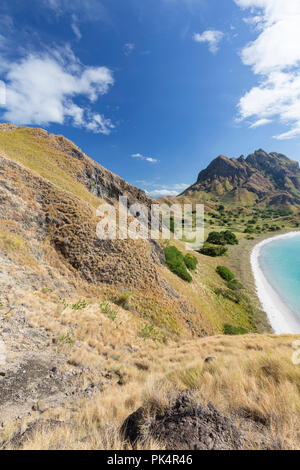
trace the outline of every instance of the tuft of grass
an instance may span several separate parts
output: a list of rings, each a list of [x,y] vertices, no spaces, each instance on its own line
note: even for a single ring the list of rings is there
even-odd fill
[[[59,340],[62,343],[73,345],[74,344],[74,340],[71,337],[70,333],[67,333],[67,334],[60,337]]]
[[[41,289],[41,292],[44,294],[52,293],[54,291],[52,290],[54,289],[45,287]]]
[[[130,303],[131,293],[127,291],[126,291],[122,293],[121,293],[115,301],[116,305],[117,305],[125,309],[129,309],[130,307]]]
[[[165,335],[158,331],[153,324],[149,325],[150,324],[145,324],[140,331],[138,335],[140,337],[145,340],[148,339],[159,342],[166,343],[167,339]]]
[[[80,300],[76,303],[72,304],[72,309],[75,310],[81,310],[87,307],[87,302],[83,299],[81,300]]]
[[[115,321],[117,317],[117,313],[116,312],[111,305],[107,302],[102,302],[100,305],[101,311],[103,314],[107,316],[110,320]]]

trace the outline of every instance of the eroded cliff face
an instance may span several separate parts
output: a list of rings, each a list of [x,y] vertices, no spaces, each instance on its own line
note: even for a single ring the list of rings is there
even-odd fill
[[[19,128],[11,125],[0,125],[0,341],[5,344],[5,364],[0,364],[0,424],[28,416],[34,420],[41,415],[41,408],[46,409],[52,406],[66,405],[70,400],[87,397],[95,390],[100,391],[114,380],[122,382],[122,375],[115,373],[110,365],[103,365],[109,358],[125,352],[130,356],[130,341],[142,342],[139,333],[145,322],[160,324],[166,333],[159,333],[159,339],[166,335],[203,336],[205,332],[201,318],[187,297],[176,292],[164,277],[164,256],[160,244],[146,240],[99,240],[95,232],[99,219],[96,215],[97,206],[104,201],[116,206],[120,195],[127,196],[129,204],[140,203],[150,206],[153,201],[142,191],[133,187],[86,156],[73,144],[63,137],[51,135],[40,129]],[[130,293],[130,312],[115,305],[124,292]],[[107,301],[111,303],[109,307],[101,307]]]
[[[85,154],[72,142],[63,136],[52,134],[43,129],[39,129],[22,127],[18,127],[11,124],[0,124],[0,149],[8,151],[8,156],[23,164],[27,167],[31,168],[38,172],[41,176],[45,176],[47,168],[49,170],[48,179],[59,185],[58,175],[51,177],[51,170],[62,175],[67,175],[88,189],[87,190],[98,198],[113,202],[118,201],[119,196],[127,196],[131,204],[139,202],[148,205],[154,202],[151,198],[147,197],[144,191],[129,184],[124,180],[111,172],[90,158]],[[46,158],[43,156],[47,154]]]

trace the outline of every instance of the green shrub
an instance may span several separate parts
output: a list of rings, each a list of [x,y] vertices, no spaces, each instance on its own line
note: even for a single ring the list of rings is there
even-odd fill
[[[217,232],[213,231],[215,232],[210,232],[207,239],[207,243],[218,245],[224,245],[226,244],[224,238],[222,234],[222,232]]]
[[[164,251],[166,259],[166,263],[169,268],[171,271],[182,279],[188,281],[186,282],[191,282],[192,280],[192,276],[188,273],[184,259],[184,257],[182,253],[174,246],[169,246],[164,248]]]
[[[224,324],[223,326],[224,334],[227,335],[243,335],[249,333],[249,332],[246,328],[242,327],[235,327],[234,325],[228,324]]]
[[[224,280],[229,282],[230,281],[234,280],[235,278],[234,274],[226,267],[224,266],[218,266],[216,269],[216,271]]]
[[[227,247],[223,246],[215,245],[210,245],[209,243],[205,243],[203,247],[199,252],[204,255],[214,257],[218,257],[222,256],[227,253],[228,250]]]
[[[189,253],[184,256],[184,261],[187,268],[192,271],[195,271],[197,266],[198,262],[197,258],[193,255]]]
[[[223,232],[224,239],[226,244],[233,245],[235,245],[239,243],[237,238],[235,234],[229,230]]]
[[[219,245],[223,245],[223,246],[227,244],[231,245],[235,245],[239,243],[237,238],[235,234],[229,230],[225,230],[227,231],[215,232],[210,232],[207,239],[207,243],[209,243]]]

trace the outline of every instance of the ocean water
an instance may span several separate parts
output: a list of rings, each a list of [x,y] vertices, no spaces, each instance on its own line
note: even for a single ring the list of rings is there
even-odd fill
[[[268,281],[277,292],[285,304],[293,313],[300,322],[300,235],[297,236],[275,240],[261,247],[259,262],[265,276]]]

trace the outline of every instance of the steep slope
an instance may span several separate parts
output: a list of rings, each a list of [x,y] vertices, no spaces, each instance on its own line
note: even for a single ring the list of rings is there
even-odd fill
[[[96,209],[103,200],[115,205],[119,195],[126,195],[131,203],[142,202],[149,206],[152,201],[144,192],[131,186],[82,153],[78,147],[63,137],[52,135],[41,129],[26,128],[3,124],[0,128],[0,448],[95,449],[131,448],[120,433],[120,427],[127,416],[142,404],[151,412],[156,405],[162,410],[173,392],[189,388],[195,401],[206,402],[211,399],[219,410],[246,433],[249,447],[292,448],[297,447],[298,398],[296,384],[299,377],[290,360],[294,337],[276,338],[270,335],[247,335],[242,338],[223,337],[224,324],[230,324],[250,332],[270,331],[263,312],[248,302],[246,289],[238,293],[229,290],[225,282],[216,273],[216,267],[221,264],[233,269],[230,258],[208,258],[195,252],[198,264],[190,284],[171,273],[164,263],[164,254],[160,244],[142,240],[99,240],[96,236]],[[140,446],[146,448],[165,448],[167,443],[150,441]],[[171,242],[184,252],[184,243]],[[240,179],[245,170],[239,169]]]
[[[0,124],[0,144],[1,154],[25,166],[61,189],[65,190],[82,199],[94,206],[98,207],[100,198],[109,202],[117,201],[120,195],[127,196],[130,203],[139,202],[147,204],[151,204],[151,199],[145,196],[145,192],[128,184],[122,179],[95,162],[86,155],[73,143],[61,135],[57,136],[42,129],[19,127],[9,124]]]
[[[26,128],[3,124],[0,128],[0,250],[1,261],[0,278],[3,303],[9,292],[15,299],[30,291],[40,291],[45,288],[55,291],[58,297],[74,297],[78,291],[83,296],[91,296],[100,291],[111,299],[118,299],[126,289],[130,291],[132,307],[137,316],[164,329],[167,335],[200,336],[222,331],[223,323],[229,320],[232,311],[239,312],[240,323],[251,329],[246,312],[233,302],[220,303],[214,289],[222,286],[215,272],[216,262],[197,255],[203,264],[202,272],[195,275],[191,285],[187,285],[164,266],[164,253],[159,244],[150,240],[99,240],[96,235],[97,218],[96,209],[103,200],[115,205],[120,195],[127,195],[129,203],[142,202],[149,206],[153,201],[142,191],[133,187],[83,154],[77,146],[61,136],[55,136],[41,129]],[[181,250],[185,245],[179,243]]]
[[[230,205],[251,206],[257,204],[261,207],[275,207],[286,208],[297,207],[300,203],[300,170],[298,162],[291,161],[286,156],[275,153],[268,154],[261,149],[252,154],[245,159],[242,155],[238,160],[234,158],[230,159],[222,155],[213,160],[208,167],[200,172],[196,183],[183,192],[182,195],[205,201],[211,201],[225,203]]]

